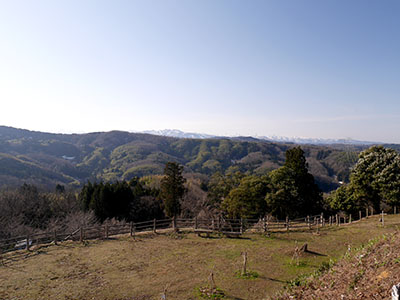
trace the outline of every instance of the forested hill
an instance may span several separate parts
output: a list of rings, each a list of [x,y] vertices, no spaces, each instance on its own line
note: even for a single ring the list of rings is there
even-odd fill
[[[224,139],[184,139],[118,131],[83,134],[54,134],[31,131],[0,126],[0,186],[19,185],[25,182],[52,188],[56,183],[78,186],[88,180],[103,180],[107,181],[128,180],[135,176],[141,176],[162,173],[166,162],[175,161],[185,166],[185,173],[201,173],[209,175],[217,171],[224,172],[228,170],[262,174],[281,166],[285,158],[285,151],[296,145],[292,144],[265,142],[246,138]],[[339,181],[346,181],[349,173],[349,169],[356,162],[358,153],[364,147],[347,145],[323,146],[302,145],[311,171],[321,188],[326,191],[337,187]]]

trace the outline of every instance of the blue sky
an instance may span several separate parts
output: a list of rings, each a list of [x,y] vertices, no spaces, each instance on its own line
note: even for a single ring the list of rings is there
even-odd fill
[[[186,131],[225,135],[273,135],[330,138],[345,138],[400,143],[400,1],[291,0],[239,1],[234,0],[182,1],[159,0],[133,1],[0,1],[0,125],[54,132],[83,132],[113,130],[140,131],[144,130],[174,128]]]

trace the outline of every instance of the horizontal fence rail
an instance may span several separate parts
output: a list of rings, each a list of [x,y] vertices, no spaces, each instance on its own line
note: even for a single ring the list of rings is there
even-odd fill
[[[343,224],[353,223],[352,216],[341,216],[337,215],[326,217],[322,214],[317,215],[304,217],[291,220],[288,218],[281,220],[268,216],[264,218],[256,219],[226,219],[221,217],[215,218],[175,218],[158,220],[154,219],[148,221],[117,224],[108,224],[86,227],[81,227],[72,232],[57,232],[57,231],[23,235],[0,240],[0,254],[23,249],[30,250],[40,245],[51,244],[69,240],[76,241],[80,241],[96,239],[106,239],[112,236],[124,234],[130,234],[133,238],[139,233],[154,233],[172,230],[192,231],[198,234],[217,234],[229,236],[238,236],[245,233],[261,233],[268,234],[272,232],[288,232],[292,230],[306,229],[319,231],[319,228],[326,226],[339,226]],[[360,211],[358,216],[358,220],[369,216],[367,210],[365,215]],[[383,212],[381,218],[383,225]]]

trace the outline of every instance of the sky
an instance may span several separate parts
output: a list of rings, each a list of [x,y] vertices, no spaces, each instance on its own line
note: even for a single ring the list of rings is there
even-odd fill
[[[229,136],[241,135],[322,138],[350,138],[359,140],[400,143],[400,0],[375,1],[369,0],[265,0],[261,1],[215,0],[165,0],[91,1],[87,0],[45,1],[0,0],[0,125],[48,132],[73,133],[116,130],[135,131],[169,129]]]

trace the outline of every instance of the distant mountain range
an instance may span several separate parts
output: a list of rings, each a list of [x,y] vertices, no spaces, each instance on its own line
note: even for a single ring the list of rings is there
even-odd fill
[[[166,163],[172,161],[182,164],[186,173],[195,174],[205,180],[215,172],[238,171],[249,174],[264,174],[283,165],[286,150],[296,145],[288,140],[277,142],[251,137],[219,137],[174,131],[151,132],[159,134],[133,133],[121,131],[99,132],[84,134],[58,134],[39,132],[0,126],[0,186],[17,186],[27,182],[47,188],[54,188],[56,184],[79,187],[88,180],[101,181],[129,180],[136,176],[162,174]],[[330,191],[348,180],[350,170],[357,160],[358,153],[369,146],[364,144],[352,144],[347,141],[341,144],[323,145],[302,144],[302,148],[305,152],[310,171],[323,191]],[[400,145],[388,145],[396,150],[400,150]]]
[[[214,138],[219,138],[216,136],[207,134],[195,133],[191,133],[185,132],[175,129],[166,129],[162,130],[151,130],[140,132],[143,133],[155,135],[172,137],[181,138],[201,139]]]
[[[196,133],[190,133],[175,129],[167,129],[163,130],[154,130],[142,131],[145,133],[156,135],[172,137],[183,138],[201,139],[218,138],[226,138],[244,140],[250,140],[257,141],[255,140],[278,142],[299,144],[322,145],[331,145],[335,144],[352,145],[367,145],[380,144],[382,143],[367,141],[361,141],[350,139],[333,139],[311,138],[292,137],[274,136],[251,136],[247,137],[241,136],[235,137],[221,136],[217,136],[208,134]]]

